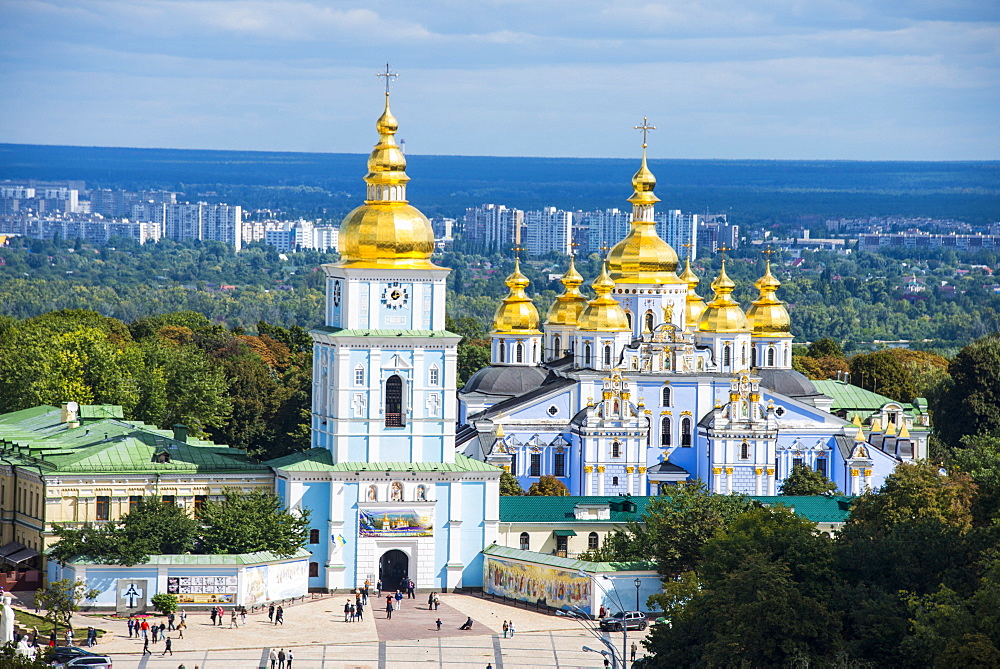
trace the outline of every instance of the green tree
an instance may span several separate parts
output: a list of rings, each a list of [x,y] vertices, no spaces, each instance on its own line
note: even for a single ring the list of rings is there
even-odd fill
[[[35,607],[46,610],[45,619],[51,623],[57,632],[60,626],[69,628],[72,614],[79,610],[79,605],[83,600],[96,598],[100,594],[100,590],[87,589],[85,581],[72,581],[67,579],[50,582],[45,588],[35,591]]]
[[[851,381],[855,385],[886,396],[901,402],[911,402],[918,397],[924,397],[947,375],[948,361],[941,356],[923,351],[893,348],[854,356],[850,361]]]
[[[950,364],[948,369],[951,379],[938,394],[934,401],[935,431],[952,448],[960,447],[962,438],[971,435],[987,435],[1000,436],[1000,332],[980,339],[964,347]]]
[[[151,598],[150,600],[156,610],[165,615],[176,612],[178,608],[178,599],[176,595],[165,593],[158,593]]]
[[[569,496],[569,491],[566,485],[553,475],[544,475],[536,482],[532,483],[527,492],[528,496]]]
[[[821,338],[809,345],[807,356],[815,358],[827,357],[844,358],[843,348],[839,342],[831,338]]]
[[[201,541],[202,550],[209,554],[247,553],[261,551],[269,551],[281,556],[291,555],[308,542],[309,522],[309,510],[286,511],[281,501],[275,494],[256,491],[244,493],[236,489],[226,488],[221,501],[208,500],[198,516],[203,526]]]
[[[948,466],[968,474],[977,486],[977,493],[972,508],[974,521],[978,526],[987,526],[1000,520],[1000,436],[979,435],[962,437],[962,447],[951,452],[947,461]]]
[[[790,474],[782,483],[779,489],[779,494],[791,496],[810,495],[820,495],[828,493],[839,494],[837,485],[820,472],[812,469],[804,464],[795,464]]]
[[[503,471],[501,475],[499,484],[501,496],[521,496],[525,495],[525,492],[518,480],[514,475],[507,471]]]

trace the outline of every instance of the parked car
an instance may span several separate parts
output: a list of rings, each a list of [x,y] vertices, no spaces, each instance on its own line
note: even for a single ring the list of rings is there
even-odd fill
[[[600,624],[601,631],[621,631],[624,629],[632,629],[645,630],[648,625],[648,622],[644,613],[640,611],[623,611],[608,617],[601,619]]]
[[[58,646],[53,648],[49,657],[50,664],[63,664],[74,658],[84,656],[97,655],[85,649],[73,646]]]
[[[87,654],[75,657],[62,664],[56,665],[68,669],[74,669],[78,668],[89,669],[113,669],[112,658],[106,655]]]

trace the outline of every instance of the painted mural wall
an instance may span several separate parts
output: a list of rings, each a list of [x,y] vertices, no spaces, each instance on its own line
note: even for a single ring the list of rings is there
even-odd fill
[[[585,613],[591,614],[592,586],[590,577],[581,577],[574,572],[544,565],[532,565],[485,555],[484,564],[484,587],[488,593],[526,602],[539,603],[555,608],[564,609],[576,606]]]

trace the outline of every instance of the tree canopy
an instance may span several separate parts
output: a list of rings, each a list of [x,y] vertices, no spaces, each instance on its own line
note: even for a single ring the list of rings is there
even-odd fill
[[[569,496],[569,491],[566,485],[556,477],[552,475],[544,475],[539,478],[539,481],[532,483],[527,492],[528,496]]]
[[[801,464],[794,464],[790,474],[782,483],[779,489],[779,494],[791,496],[805,495],[840,494],[836,484],[820,472]]]
[[[222,500],[208,500],[198,515],[202,525],[200,547],[203,552],[209,554],[243,553],[261,551],[269,551],[282,556],[290,555],[308,542],[310,510],[296,510],[292,512],[285,510],[280,499],[275,494],[256,491],[245,493],[232,489],[225,489]]]

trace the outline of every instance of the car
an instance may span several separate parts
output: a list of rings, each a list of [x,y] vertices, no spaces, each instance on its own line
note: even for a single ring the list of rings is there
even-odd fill
[[[105,655],[88,654],[75,657],[60,665],[59,666],[69,669],[83,668],[88,669],[113,669],[112,657]]]
[[[96,655],[95,653],[79,647],[73,646],[57,646],[51,650],[50,662],[56,664],[63,664],[74,658],[83,656]]]
[[[621,631],[627,629],[645,630],[648,626],[648,622],[644,613],[640,611],[623,611],[608,617],[601,619],[600,624],[601,631]]]

